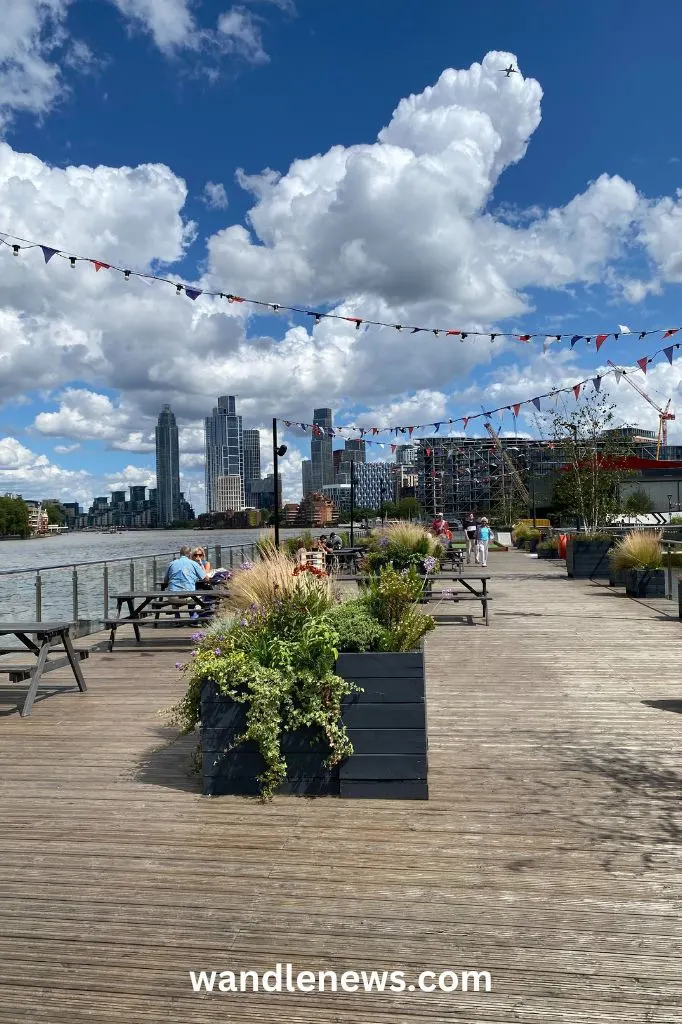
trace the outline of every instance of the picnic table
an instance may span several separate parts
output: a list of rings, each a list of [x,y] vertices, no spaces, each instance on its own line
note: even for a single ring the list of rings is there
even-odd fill
[[[112,652],[117,629],[123,625],[132,625],[136,642],[141,643],[139,625],[148,622],[153,616],[153,626],[159,626],[161,616],[172,617],[171,625],[189,622],[198,625],[206,623],[214,616],[217,602],[228,595],[227,591],[217,588],[212,590],[128,592],[112,596],[117,604],[116,616],[108,618],[104,621],[105,628],[110,630],[108,649]],[[127,610],[123,615],[124,604]]]
[[[31,621],[0,622],[0,637],[15,636],[36,659],[34,665],[0,661],[0,673],[7,674],[11,683],[20,682],[29,679],[30,683],[21,712],[21,718],[30,714],[44,672],[70,664],[79,691],[85,692],[87,688],[79,664],[80,660],[88,657],[88,650],[73,647],[71,636],[72,622],[64,620],[39,622]],[[0,655],[17,655],[18,648],[0,647]],[[49,660],[49,654],[58,653],[66,656],[60,658]]]
[[[345,567],[354,572],[357,564],[357,555],[363,552],[363,549],[359,547],[349,547],[335,550],[328,554],[326,559],[328,569],[335,573],[340,567]]]
[[[472,572],[462,572],[450,573],[418,574],[424,582],[424,590],[421,601],[427,603],[438,601],[451,601],[455,603],[466,601],[480,601],[482,606],[482,614],[487,627],[489,623],[489,612],[488,605],[492,598],[487,589],[487,582],[491,579],[491,575],[487,572],[476,571]],[[336,581],[349,582],[354,581],[360,586],[366,584],[372,577],[365,574],[341,575],[335,577]],[[461,592],[457,592],[454,587],[445,591],[433,591],[433,582],[452,582],[458,584],[463,588]]]

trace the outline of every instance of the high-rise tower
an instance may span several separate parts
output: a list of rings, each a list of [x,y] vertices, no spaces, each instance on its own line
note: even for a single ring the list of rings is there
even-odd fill
[[[211,416],[205,418],[205,466],[206,508],[208,512],[217,511],[224,511],[225,495],[225,488],[217,486],[220,477],[233,477],[230,486],[230,502],[233,507],[238,504],[239,508],[244,507],[244,455],[242,417],[236,415],[235,396],[223,396],[218,398],[218,405],[213,410]],[[240,483],[236,485],[233,478],[239,478]],[[238,486],[239,494],[235,493]]]
[[[159,416],[155,433],[156,439],[157,514],[158,527],[166,527],[180,519],[180,484],[178,430],[175,416],[169,405],[165,404]]]

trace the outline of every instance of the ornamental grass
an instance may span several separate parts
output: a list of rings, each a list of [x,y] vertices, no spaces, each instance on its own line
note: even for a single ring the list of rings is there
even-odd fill
[[[297,563],[285,553],[267,545],[263,545],[260,552],[261,558],[249,568],[241,570],[235,573],[230,585],[230,595],[226,603],[228,608],[241,609],[257,606],[259,608],[270,608],[277,600],[299,593],[310,593],[309,597],[317,597],[319,604],[331,604],[333,597],[331,581],[327,576],[321,577],[307,573],[295,575]]]
[[[613,570],[618,571],[632,569],[643,569],[650,570],[662,568],[663,564],[663,554],[661,544],[661,534],[653,531],[635,530],[627,532],[623,537],[609,553]]]

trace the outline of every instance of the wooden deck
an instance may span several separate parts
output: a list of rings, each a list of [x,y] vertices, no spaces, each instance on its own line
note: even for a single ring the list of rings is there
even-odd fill
[[[388,1024],[460,1021],[464,1024],[677,1024],[682,1021],[680,870],[682,862],[682,679],[682,623],[594,583],[566,580],[563,563],[543,562],[513,552],[491,556],[492,627],[445,623],[429,639],[427,665],[432,799],[426,804],[277,798],[270,806],[235,798],[203,799],[186,769],[187,741],[170,747],[158,710],[180,695],[183,683],[173,664],[189,649],[185,632],[166,632],[150,647],[95,654],[84,665],[88,694],[62,693],[37,700],[31,718],[19,719],[13,688],[0,688],[0,1023],[5,1024],[254,1024],[261,1021],[324,1024]],[[490,994],[192,994],[188,970],[266,970],[279,961],[312,970],[404,970],[412,980],[422,969],[489,970],[494,984]]]

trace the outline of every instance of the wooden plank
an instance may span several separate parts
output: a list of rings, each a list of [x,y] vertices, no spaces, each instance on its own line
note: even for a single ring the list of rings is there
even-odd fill
[[[189,630],[160,634],[142,623],[143,646],[121,636],[112,655],[100,649],[106,635],[78,640],[90,649],[87,700],[39,693],[29,719],[16,714],[16,689],[0,686],[0,1024],[118,1024],[123,1020],[151,1024],[259,1024],[264,1019],[290,1024],[396,1024],[462,1021],[476,1024],[681,1024],[679,853],[682,760],[679,673],[680,625],[671,604],[630,601],[596,582],[566,579],[563,563],[511,553],[489,556],[496,615],[489,630],[441,624],[426,642],[427,704],[401,701],[382,706],[369,730],[418,728],[426,711],[429,723],[429,799],[308,799],[280,795],[270,804],[239,797],[204,798],[187,760],[196,740],[188,736],[174,746],[158,712],[183,693],[184,679],[174,666],[189,659]],[[494,978],[492,993],[193,995],[188,969],[269,969],[278,960],[313,970],[365,970],[488,969]],[[70,669],[56,668],[49,682],[73,684]]]

